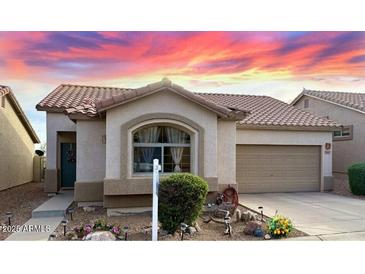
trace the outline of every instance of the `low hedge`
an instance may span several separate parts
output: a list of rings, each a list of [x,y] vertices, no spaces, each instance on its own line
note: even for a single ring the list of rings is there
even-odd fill
[[[195,222],[202,210],[208,191],[208,183],[200,177],[187,173],[176,173],[161,181],[159,188],[159,220],[163,229],[168,231],[170,233],[174,233],[179,228],[181,223],[185,223],[191,226]]]
[[[363,163],[358,163],[354,164],[348,168],[348,175],[350,188],[352,193],[356,195],[365,195],[365,162],[361,162]]]

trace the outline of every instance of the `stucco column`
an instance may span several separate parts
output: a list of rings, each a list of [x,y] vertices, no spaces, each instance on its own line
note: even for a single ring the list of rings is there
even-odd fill
[[[235,121],[218,120],[218,129],[217,136],[218,140],[217,145],[217,159],[218,181],[218,189],[221,190],[225,188],[229,184],[235,186],[236,184],[236,125]]]

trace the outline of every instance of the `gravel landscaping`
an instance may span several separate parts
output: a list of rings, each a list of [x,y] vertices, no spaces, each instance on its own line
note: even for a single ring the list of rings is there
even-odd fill
[[[347,174],[335,173],[333,174],[334,180],[334,187],[332,191],[330,193],[349,197],[359,199],[365,200],[365,196],[360,196],[352,194],[350,189],[348,180],[348,176]]]
[[[50,198],[48,196],[43,190],[44,184],[31,182],[25,184],[1,191],[0,192],[0,225],[7,225],[7,221],[6,212],[12,212],[13,216],[11,220],[11,225],[22,225],[31,218],[31,214],[32,210],[36,208]],[[5,233],[2,231],[0,231],[0,240],[3,240],[8,237],[11,233]]]
[[[95,206],[94,211],[85,211],[81,208],[75,207],[75,211],[73,215],[73,221],[70,220],[70,215],[68,218],[67,231],[72,230],[72,228],[81,224],[86,224],[93,223],[97,220],[103,220],[108,223],[120,225],[121,227],[128,226],[128,240],[142,241],[151,240],[151,234],[150,229],[152,218],[150,213],[127,215],[115,217],[108,217],[104,208]],[[245,223],[243,222],[232,222],[233,233],[232,237],[223,234],[224,226],[225,225],[213,222],[205,223],[199,218],[197,222],[201,230],[201,231],[192,236],[188,235],[184,236],[184,240],[208,241],[233,240],[262,240],[264,239],[244,234],[243,230]],[[63,235],[63,226],[61,225],[55,230],[56,240],[67,240]],[[160,240],[171,240],[175,241],[180,240],[180,235],[176,232],[175,235],[168,235],[159,237]],[[299,237],[306,236],[306,234],[295,229],[290,233],[289,237]],[[245,209],[241,207],[240,209],[243,213]]]

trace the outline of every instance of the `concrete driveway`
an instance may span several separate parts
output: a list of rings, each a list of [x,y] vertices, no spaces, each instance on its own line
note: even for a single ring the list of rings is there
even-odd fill
[[[254,194],[239,194],[241,204],[258,212],[258,206],[264,206],[264,214],[270,217],[274,215],[277,209],[279,214],[291,218],[296,228],[314,237],[308,237],[308,239],[333,240],[365,240],[365,200],[361,200],[327,193],[311,192],[300,193],[276,193]]]

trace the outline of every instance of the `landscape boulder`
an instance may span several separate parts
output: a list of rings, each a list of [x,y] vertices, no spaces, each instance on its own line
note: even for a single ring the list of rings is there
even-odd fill
[[[115,241],[116,239],[116,238],[111,232],[107,231],[99,231],[91,233],[90,233],[84,237],[84,240],[97,241]]]
[[[249,235],[254,235],[255,230],[259,228],[261,228],[261,223],[256,221],[249,221],[244,228],[244,234]]]
[[[244,222],[255,221],[256,219],[254,214],[249,211],[246,211],[242,213],[241,216],[241,220]]]
[[[83,210],[86,212],[91,212],[95,211],[95,207],[85,206],[87,207],[83,207]]]
[[[201,230],[201,229],[198,223],[196,222],[195,221],[194,226],[197,232],[200,232]]]
[[[191,226],[189,226],[188,231],[188,232],[191,236],[195,234],[197,231],[197,229],[195,227]]]

